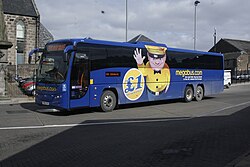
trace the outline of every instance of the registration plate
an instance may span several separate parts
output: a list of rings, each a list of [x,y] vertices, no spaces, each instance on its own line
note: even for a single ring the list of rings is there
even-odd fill
[[[43,101],[42,100],[42,105],[49,105],[49,102]]]

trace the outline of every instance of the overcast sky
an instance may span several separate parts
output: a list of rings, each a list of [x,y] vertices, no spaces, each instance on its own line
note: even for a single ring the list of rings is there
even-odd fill
[[[125,41],[125,0],[35,0],[41,16],[41,21],[45,26],[53,35],[55,39],[82,37],[89,37],[97,39],[116,41]],[[137,35],[142,34],[157,42],[166,44],[170,47],[175,47],[189,49],[193,49],[194,23],[194,0],[128,0],[128,39],[131,39]],[[246,40],[250,40],[250,0],[201,0],[197,7],[197,42],[196,46],[197,50],[201,50],[208,51],[213,45],[213,41],[214,27],[217,31],[217,41],[221,38],[228,38]]]

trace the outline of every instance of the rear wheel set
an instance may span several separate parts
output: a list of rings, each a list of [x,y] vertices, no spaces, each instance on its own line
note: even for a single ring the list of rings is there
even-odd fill
[[[187,102],[191,102],[193,99],[194,97],[196,101],[200,101],[202,100],[204,96],[204,92],[203,87],[199,85],[198,87],[197,85],[196,91],[194,96],[194,91],[192,87],[190,86],[186,86],[185,90],[184,91],[184,100]]]

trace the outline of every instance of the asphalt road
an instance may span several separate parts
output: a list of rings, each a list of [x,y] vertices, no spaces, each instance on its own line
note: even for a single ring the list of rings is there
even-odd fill
[[[185,103],[179,100],[129,106],[122,106],[116,111],[109,113],[103,113],[96,110],[98,109],[86,109],[75,111],[72,113],[52,113],[50,109],[30,103],[11,105],[0,105],[0,167],[11,166],[61,166],[86,166],[88,167],[135,166],[194,167],[215,167],[232,166],[239,161],[242,156],[250,150],[250,84],[245,85],[235,86],[225,90],[222,94],[207,98],[200,102]]]

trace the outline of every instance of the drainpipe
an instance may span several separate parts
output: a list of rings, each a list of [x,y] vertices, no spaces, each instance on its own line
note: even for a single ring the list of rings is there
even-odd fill
[[[39,44],[39,40],[40,30],[39,32],[40,28],[39,29],[40,25],[40,15],[38,15],[38,17],[36,19],[36,35],[35,44],[35,48],[36,48],[40,47],[38,46]],[[37,52],[35,55],[35,63],[36,65],[37,56]]]
[[[31,0],[37,16],[36,17],[36,28],[35,43],[35,48],[36,48],[40,47],[38,46],[39,44],[39,31],[40,27],[39,29],[40,25],[40,14],[36,5],[35,0]],[[37,53],[35,56],[35,61],[37,58]],[[36,60],[35,63],[36,65]],[[32,49],[34,49],[33,47]]]

